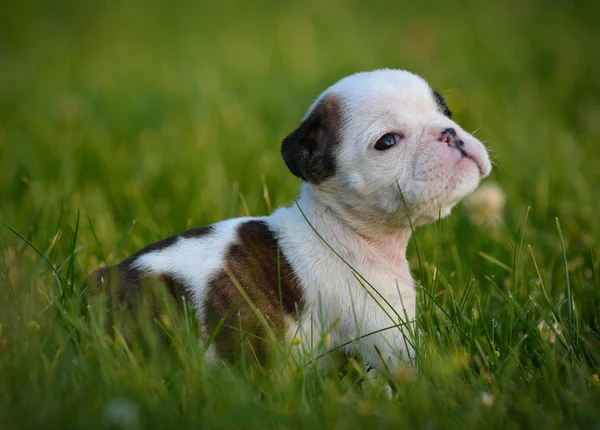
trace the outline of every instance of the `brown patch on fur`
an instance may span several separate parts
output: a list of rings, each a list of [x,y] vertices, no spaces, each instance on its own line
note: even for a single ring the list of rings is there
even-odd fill
[[[327,179],[335,174],[336,167],[335,162],[335,153],[340,143],[342,120],[341,113],[342,103],[340,99],[333,95],[328,95],[319,103],[297,129],[284,139],[281,149],[282,156],[291,173],[310,183],[317,184]]]
[[[303,306],[302,290],[298,279],[278,244],[277,235],[269,229],[264,221],[249,221],[238,226],[237,241],[231,245],[226,255],[224,269],[214,275],[208,285],[203,309],[209,337],[219,330],[214,342],[220,356],[231,361],[242,356],[263,362],[267,359],[266,342],[269,333],[247,301],[240,293],[233,280],[240,286],[255,306],[278,334],[284,329],[284,320],[286,316],[294,316]]]
[[[184,283],[180,281],[174,277],[170,275],[162,275],[160,278],[161,280],[168,289],[173,298],[180,306],[184,300],[188,304],[192,304],[191,297]]]
[[[145,312],[152,318],[159,316],[157,297],[160,292],[160,287],[166,287],[177,304],[182,305],[182,296],[189,303],[191,303],[189,294],[184,284],[169,274],[164,274],[156,279],[149,278],[134,267],[135,260],[145,254],[170,247],[180,238],[192,238],[205,236],[213,231],[213,226],[192,229],[152,244],[146,247],[114,266],[110,266],[99,269],[90,276],[93,289],[99,289],[105,293],[108,308],[114,319],[119,319],[122,326],[129,323],[128,319],[137,318]]]

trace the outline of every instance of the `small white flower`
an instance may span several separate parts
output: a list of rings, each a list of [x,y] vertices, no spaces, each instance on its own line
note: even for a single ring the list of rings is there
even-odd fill
[[[487,392],[483,392],[481,395],[481,399],[482,405],[488,408],[490,408],[492,407],[494,402],[494,398],[493,395]]]
[[[495,183],[486,183],[481,186],[471,195],[465,199],[465,206],[473,223],[479,226],[492,228],[498,226],[502,221],[502,216],[506,201],[506,196],[503,190]]]
[[[546,340],[551,344],[555,344],[557,335],[562,336],[562,332],[558,323],[554,323],[552,327],[554,330],[551,329],[546,322],[542,320],[537,327],[540,332],[542,339]]]
[[[104,415],[107,423],[116,427],[127,429],[133,429],[139,427],[140,415],[140,409],[138,405],[131,400],[126,398],[116,398],[110,400],[105,407]]]

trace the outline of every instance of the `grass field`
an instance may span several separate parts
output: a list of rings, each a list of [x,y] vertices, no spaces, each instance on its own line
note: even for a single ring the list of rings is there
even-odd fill
[[[108,1],[97,2],[10,0],[0,3],[0,415],[0,429],[49,428],[474,428],[598,428],[600,421],[600,89],[599,6],[592,1],[416,2],[369,1],[231,2]],[[230,216],[267,214],[273,207],[290,203],[300,188],[278,155],[281,139],[294,128],[317,93],[345,74],[380,67],[405,68],[420,74],[445,95],[459,123],[489,144],[497,164],[490,180],[500,185],[508,200],[499,226],[479,228],[462,205],[453,217],[417,230],[408,255],[420,287],[418,372],[406,367],[394,374],[400,391],[394,399],[366,392],[348,378],[312,366],[286,373],[277,369],[209,370],[185,320],[175,328],[173,347],[137,350],[98,327],[99,314],[81,301],[83,280],[92,269],[115,262],[149,243],[194,226],[202,226]]]

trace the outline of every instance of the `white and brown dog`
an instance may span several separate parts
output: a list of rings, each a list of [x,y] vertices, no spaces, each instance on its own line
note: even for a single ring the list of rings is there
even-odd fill
[[[490,173],[491,165],[484,145],[454,122],[443,97],[418,76],[403,70],[378,70],[347,76],[322,93],[312,105],[299,127],[283,141],[281,152],[290,171],[303,180],[301,195],[295,204],[277,210],[269,216],[236,218],[184,232],[145,248],[112,268],[99,269],[95,279],[112,289],[111,302],[132,302],[132,298],[143,293],[142,279],[160,279],[177,298],[186,297],[195,310],[206,339],[215,339],[208,348],[210,355],[230,359],[240,353],[241,332],[259,360],[264,358],[265,321],[285,332],[284,341],[301,351],[315,350],[325,337],[329,346],[351,355],[358,348],[366,363],[376,368],[384,361],[410,360],[412,351],[410,330],[405,330],[415,318],[416,294],[405,253],[412,227],[427,224],[449,214],[453,205],[476,189],[481,179]]]

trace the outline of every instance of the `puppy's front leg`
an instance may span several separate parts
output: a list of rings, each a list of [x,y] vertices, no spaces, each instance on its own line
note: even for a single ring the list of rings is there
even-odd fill
[[[397,390],[397,386],[395,377],[402,368],[412,368],[411,359],[413,351],[409,335],[401,330],[397,332],[393,331],[380,333],[368,344],[361,345],[366,365],[367,377],[363,383],[363,390],[370,390],[375,393],[385,392],[391,399]]]
[[[363,392],[369,392],[377,395],[380,393],[384,393],[390,400],[396,392],[396,387],[388,371],[383,371],[379,368],[367,366],[367,378],[362,383],[362,388]]]

